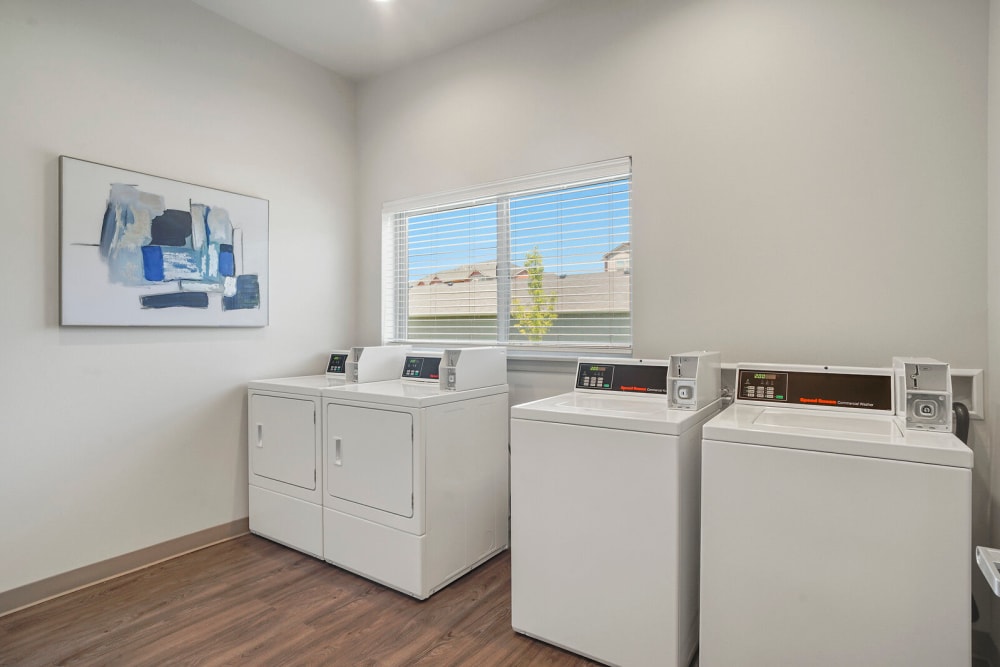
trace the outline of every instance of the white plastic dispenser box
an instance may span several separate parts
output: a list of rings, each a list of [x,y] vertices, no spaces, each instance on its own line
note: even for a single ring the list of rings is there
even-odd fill
[[[718,399],[721,391],[721,354],[717,352],[702,351],[671,355],[669,359],[669,366],[667,382],[668,388],[668,407],[672,409],[697,410]]]
[[[917,430],[952,432],[952,388],[949,364],[928,358],[917,358],[895,357],[893,363],[895,382],[896,413],[906,429]]]
[[[478,347],[474,348],[445,349],[440,376],[440,389],[452,391],[463,391],[477,388],[507,384],[506,350],[500,347]]]

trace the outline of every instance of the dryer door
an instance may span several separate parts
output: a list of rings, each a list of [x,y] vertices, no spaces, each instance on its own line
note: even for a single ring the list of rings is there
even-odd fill
[[[252,474],[279,482],[310,490],[317,488],[317,447],[316,404],[313,400],[255,394],[251,394],[249,401],[250,429],[250,469]]]
[[[326,410],[325,493],[330,496],[408,518],[413,516],[413,419],[410,413],[335,404],[328,404]]]

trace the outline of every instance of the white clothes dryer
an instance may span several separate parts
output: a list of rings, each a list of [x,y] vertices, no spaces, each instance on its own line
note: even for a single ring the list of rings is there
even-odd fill
[[[401,379],[343,387],[326,393],[323,400],[325,430],[323,492],[324,557],[328,562],[422,600],[508,547],[508,391],[504,350],[490,347],[491,353],[481,354],[471,349],[408,355]],[[442,357],[480,359],[493,371],[478,373],[479,364],[441,365]],[[464,377],[478,377],[489,384],[457,391],[441,385],[469,386]]]
[[[399,374],[407,348],[356,348],[352,351],[340,350],[331,353],[325,375],[302,376],[253,381],[248,384],[248,423],[249,527],[253,533],[319,558],[323,559],[321,459],[322,436],[321,397],[325,390],[350,383],[346,373],[352,365],[357,369],[359,356],[364,350],[362,378],[384,380]]]
[[[667,395],[669,362],[656,360],[580,359],[573,392],[512,407],[511,430],[512,626],[516,631],[611,665],[688,667],[697,645],[699,488],[701,425],[720,410],[718,353],[703,358],[702,383],[715,388],[708,397],[693,377],[677,385],[678,396],[689,409],[670,409]]]
[[[798,665],[841,667],[848,665],[931,667],[969,665],[971,652],[971,450],[952,434],[905,430],[894,414],[892,370],[811,366],[738,365],[736,404],[704,425],[702,453],[701,642],[699,661],[703,667]]]

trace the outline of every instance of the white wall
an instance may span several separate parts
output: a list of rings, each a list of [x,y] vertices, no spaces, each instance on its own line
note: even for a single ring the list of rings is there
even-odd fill
[[[359,88],[362,335],[378,337],[379,207],[384,201],[622,155],[634,156],[635,338],[637,353],[646,356],[704,347],[723,350],[726,360],[758,359],[853,364],[887,364],[893,354],[931,354],[959,366],[981,367],[985,361],[985,99],[987,2],[828,0],[703,0],[692,2],[583,0],[538,20],[376,79]]]
[[[990,432],[994,434],[1000,433],[1000,0],[990,0],[989,21],[988,147],[988,259],[989,347],[987,376],[987,414]],[[1000,475],[995,456],[990,456],[990,481],[992,490],[988,514],[991,538],[987,546],[1000,547]],[[991,634],[996,644],[1000,644],[1000,599],[992,598],[992,623]]]
[[[624,155],[633,155],[634,330],[636,354],[649,357],[694,349],[719,349],[727,362],[748,360],[887,366],[894,355],[932,356],[958,367],[987,367],[986,137],[988,0],[753,0],[579,0],[543,17],[368,82],[359,86],[360,335],[375,341],[379,334],[379,244],[381,202]],[[985,427],[975,428],[974,540],[988,540],[989,445]],[[514,403],[559,386],[550,374],[513,373]]]
[[[0,591],[247,516],[245,383],[252,378],[318,371],[327,348],[350,344],[352,309],[353,252],[333,262],[334,249],[355,246],[354,85],[189,3],[106,1],[4,1],[0,5],[0,277],[0,373]],[[60,328],[58,324],[58,155],[62,154],[261,197],[270,200],[270,326],[256,329]]]

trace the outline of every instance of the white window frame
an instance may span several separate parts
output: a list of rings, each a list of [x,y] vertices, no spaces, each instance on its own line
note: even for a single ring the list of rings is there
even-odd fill
[[[408,247],[406,228],[398,216],[428,213],[493,203],[497,205],[497,340],[494,344],[507,346],[509,333],[511,297],[509,272],[499,267],[509,267],[511,262],[508,205],[510,198],[543,191],[584,186],[588,184],[628,178],[631,199],[631,156],[605,161],[561,169],[434,194],[403,199],[385,203],[382,210],[382,339],[384,344],[409,343],[416,345],[436,345],[426,341],[408,341],[405,335],[408,325],[408,293],[401,285],[398,272],[407,273]],[[627,356],[632,355],[633,335],[634,254],[630,259],[630,277],[628,323],[628,343],[617,345],[585,345],[520,344],[508,346],[509,355],[524,357],[573,356],[582,352]],[[633,229],[630,212],[629,239],[631,243]],[[456,347],[474,344],[455,342]]]

